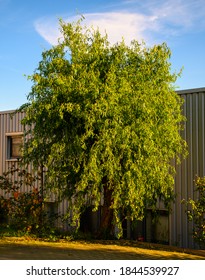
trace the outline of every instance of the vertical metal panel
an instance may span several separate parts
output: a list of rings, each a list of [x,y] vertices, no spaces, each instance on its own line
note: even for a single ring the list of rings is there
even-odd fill
[[[6,135],[7,133],[22,132],[24,131],[23,125],[21,125],[21,120],[23,119],[24,115],[24,114],[19,112],[13,115],[12,119],[11,117],[11,113],[12,115],[13,111],[6,111],[4,112],[0,112],[0,174],[1,176],[4,172],[9,170],[12,166],[16,167],[19,165],[18,164],[17,160],[8,160],[7,157],[7,142]],[[67,207],[67,203],[68,202],[64,201],[58,204],[58,210],[60,214],[65,214],[66,212]],[[22,192],[26,192],[30,191],[30,187],[23,185],[25,186],[22,186],[20,191]],[[47,201],[54,201],[55,199],[55,194],[50,194],[48,198],[47,197]],[[13,181],[17,179],[17,174],[13,174],[11,178],[12,180]],[[28,172],[32,173],[32,165],[28,165]],[[3,196],[8,197],[8,195],[6,195],[4,191],[0,190],[0,195],[5,195]],[[41,185],[38,181],[35,186],[39,187]],[[59,224],[60,228],[62,226],[60,222]]]
[[[175,179],[175,191],[177,196],[176,199],[171,216],[171,222],[170,243],[173,245],[178,245],[182,247],[197,248],[192,237],[193,223],[188,221],[185,211],[185,205],[180,202],[184,199],[186,200],[190,199],[196,199],[196,193],[194,190],[194,182],[195,176],[205,176],[205,120],[204,122],[205,114],[204,110],[205,108],[205,87],[200,89],[196,89],[184,91],[179,91],[178,94],[184,99],[183,112],[187,119],[185,129],[182,133],[183,138],[187,141],[189,154],[187,158],[183,160],[181,165],[176,167],[177,173]]]
[[[7,157],[7,138],[6,134],[8,133],[23,132],[23,127],[21,124],[20,120],[22,119],[23,115],[22,113],[16,113],[12,119],[11,115],[14,111],[7,111],[3,112],[0,112],[0,175],[4,174],[2,173],[9,170],[9,168],[18,166],[18,164],[17,160],[9,160]],[[11,178],[13,181],[17,179],[16,174],[13,174]],[[23,186],[22,187],[21,191],[25,192],[29,190]],[[4,194],[5,193],[0,190],[0,195]]]

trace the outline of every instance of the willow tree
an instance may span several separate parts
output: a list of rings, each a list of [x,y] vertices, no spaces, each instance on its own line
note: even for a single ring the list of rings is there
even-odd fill
[[[184,120],[181,110],[182,101],[174,90],[174,84],[179,74],[171,73],[170,56],[170,49],[164,44],[149,47],[134,40],[127,46],[123,40],[115,45],[110,44],[107,36],[102,35],[99,30],[86,28],[81,21],[74,23],[66,23],[60,20],[60,28],[62,36],[58,44],[43,52],[41,60],[38,67],[30,78],[33,84],[31,91],[28,96],[28,103],[21,107],[26,113],[23,123],[27,128],[27,135],[24,148],[24,163],[32,163],[35,167],[44,166],[46,170],[46,183],[45,187],[58,190],[61,198],[69,201],[68,213],[72,209],[72,220],[75,224],[79,219],[86,206],[92,205],[94,212],[104,200],[99,233],[110,232],[114,224],[121,228],[121,218],[143,219],[146,207],[155,208],[158,197],[162,199],[168,206],[174,196],[173,186],[175,169],[171,162],[175,159],[178,163],[185,152],[185,143],[179,134]]]

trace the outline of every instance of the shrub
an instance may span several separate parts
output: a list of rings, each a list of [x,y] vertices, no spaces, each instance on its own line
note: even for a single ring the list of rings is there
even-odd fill
[[[202,247],[204,247],[205,243],[205,177],[201,178],[200,177],[196,177],[195,181],[196,187],[196,192],[198,193],[197,198],[196,200],[189,199],[187,202],[185,202],[187,206],[187,210],[186,210],[189,221],[193,221],[194,223],[193,236],[196,243]]]
[[[44,234],[46,230],[47,231],[51,231],[49,219],[44,208],[44,201],[43,194],[41,189],[36,188],[35,183],[38,178],[37,176],[33,176],[25,170],[21,170],[17,168],[12,167],[8,172],[4,172],[2,176],[0,176],[0,188],[4,190],[8,197],[8,198],[1,196],[0,199],[0,208],[5,220],[5,216],[9,217],[7,220],[10,227],[15,228],[13,229],[23,231],[26,233],[34,233],[40,235]],[[21,192],[21,188],[24,184],[28,190],[27,192]],[[15,173],[18,180],[12,181],[11,177]]]

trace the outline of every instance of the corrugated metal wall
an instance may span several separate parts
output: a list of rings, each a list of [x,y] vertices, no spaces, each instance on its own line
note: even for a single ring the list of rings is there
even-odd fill
[[[1,174],[4,170],[5,172],[5,163],[7,159],[6,156],[6,133],[17,132],[22,132],[23,130],[23,128],[21,124],[20,125],[20,121],[23,115],[21,114],[23,113],[17,113],[15,117],[11,119],[11,115],[12,111],[7,111],[5,112],[0,112],[0,160],[0,170]]]
[[[8,143],[7,139],[8,135],[16,133],[22,133],[24,130],[23,125],[21,125],[21,120],[23,119],[24,115],[23,113],[18,112],[13,115],[14,111],[7,111],[3,112],[0,112],[0,175],[1,175],[6,171],[13,167],[16,168],[20,166],[17,159],[8,159],[7,157]],[[66,201],[63,202],[58,204],[57,207],[58,211],[62,214],[66,212],[67,207],[66,206]],[[46,195],[46,201],[49,202],[54,202],[55,200],[55,194],[49,192],[43,194]],[[26,192],[30,191],[30,187],[26,186],[27,185],[22,185],[20,192]],[[2,195],[5,197],[9,197],[9,194],[0,189],[0,196]],[[14,173],[11,178],[13,182],[14,181],[18,179],[17,177],[17,173]],[[40,180],[35,182],[35,187],[39,188],[41,183]],[[32,171],[32,166],[31,164],[28,168],[28,173],[29,171],[32,175],[33,169]],[[60,220],[57,225],[61,226]]]
[[[7,156],[7,138],[6,134],[11,133],[19,133],[23,132],[23,127],[21,124],[21,120],[23,117],[23,113],[17,113],[12,119],[11,115],[14,111],[7,111],[5,112],[0,112],[0,175],[1,175],[6,171],[13,166],[17,168],[18,161],[15,159],[8,159]],[[14,174],[12,179],[15,180],[15,174]],[[26,189],[21,190],[26,192]],[[2,194],[0,189],[0,195]]]
[[[183,160],[181,165],[177,167],[176,171],[177,171],[175,182],[176,201],[173,207],[170,222],[170,243],[173,245],[177,245],[181,247],[195,248],[197,247],[193,240],[192,236],[193,224],[187,220],[187,217],[185,213],[185,205],[180,202],[184,199],[188,200],[189,198],[196,199],[196,192],[194,192],[194,182],[195,176],[205,176],[205,88],[198,89],[178,91],[178,93],[184,100],[183,112],[187,119],[185,129],[182,134],[188,145],[188,150],[189,154],[187,158]]]

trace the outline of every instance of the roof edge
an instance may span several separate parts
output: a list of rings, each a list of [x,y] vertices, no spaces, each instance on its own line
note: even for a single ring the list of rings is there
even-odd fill
[[[183,90],[177,90],[176,93],[181,95],[182,94],[189,94],[194,93],[205,92],[205,87],[202,87],[200,88],[187,89]]]
[[[0,111],[0,114],[11,114],[15,112],[17,110],[3,110],[5,111]]]

